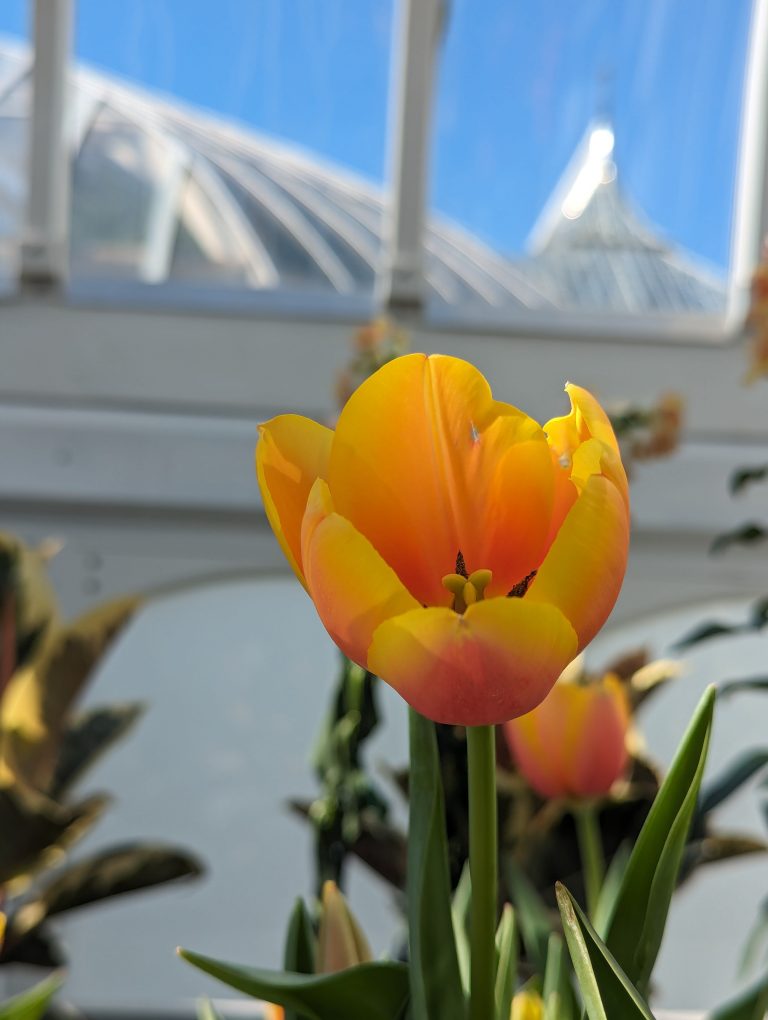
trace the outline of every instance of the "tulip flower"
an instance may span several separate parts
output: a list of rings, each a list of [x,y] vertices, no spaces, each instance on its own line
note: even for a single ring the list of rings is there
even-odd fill
[[[418,712],[437,722],[473,726],[496,724],[528,712],[545,697],[558,675],[603,625],[617,598],[626,566],[629,524],[627,482],[613,431],[603,409],[586,390],[568,384],[572,411],[541,426],[517,408],[494,399],[486,379],[469,363],[447,356],[407,355],[387,363],[357,389],[342,411],[334,431],[298,415],[281,415],[262,425],[257,450],[257,472],[267,517],[291,566],[310,595],[329,634],[346,655],[390,684]]]
[[[539,993],[535,991],[524,989],[515,994],[513,999],[510,1020],[543,1020],[545,1012],[543,999]]]
[[[543,702],[531,712],[504,725],[504,733],[520,772],[535,791],[544,798],[591,798],[607,794],[625,770],[628,760],[626,739],[630,724],[630,707],[625,687],[616,675],[608,674],[596,681],[581,684],[566,674],[555,685]]]
[[[373,956],[369,943],[336,883],[329,880],[324,883],[321,896],[319,924],[315,957],[315,974],[329,974],[348,969],[373,960]],[[283,1007],[270,1003],[263,1003],[265,1020],[284,1020],[285,1014]]]

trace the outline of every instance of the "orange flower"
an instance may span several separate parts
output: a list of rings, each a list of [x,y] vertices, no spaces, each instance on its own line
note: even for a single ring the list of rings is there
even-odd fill
[[[584,684],[562,677],[541,704],[528,714],[505,723],[504,732],[519,769],[532,788],[544,798],[574,797],[585,798],[606,795],[624,771],[628,760],[626,738],[630,723],[630,711],[626,692],[617,675],[607,674],[602,679]]]
[[[387,363],[359,387],[342,410],[335,432],[300,416],[282,415],[261,426],[257,453],[257,473],[268,519],[293,569],[309,593],[330,636],[350,659],[378,674],[420,712],[434,721],[465,725],[495,724],[529,711],[541,701],[565,666],[602,626],[616,600],[625,571],[629,525],[627,483],[612,428],[601,407],[587,391],[569,384],[572,412],[541,426],[513,406],[494,400],[485,378],[467,362],[444,356],[408,355]]]

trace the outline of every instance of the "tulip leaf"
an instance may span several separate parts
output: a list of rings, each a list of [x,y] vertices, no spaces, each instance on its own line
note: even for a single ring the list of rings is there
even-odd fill
[[[757,918],[748,936],[746,944],[743,950],[740,966],[741,975],[747,974],[754,967],[761,950],[768,936],[768,898],[763,898],[759,906]]]
[[[624,877],[631,852],[631,846],[630,842],[623,842],[613,856],[609,864],[601,887],[596,910],[593,920],[594,926],[599,935],[604,938],[613,916],[616,902]]]
[[[408,907],[411,1002],[411,1020],[465,1020],[465,1007],[456,946],[452,934],[449,868],[443,793],[434,723],[409,709],[410,758],[408,870]]]
[[[465,994],[469,995],[470,979],[470,951],[469,920],[472,892],[469,865],[468,860],[464,865],[459,882],[454,892],[451,907],[452,924],[462,985]]]
[[[722,773],[703,786],[699,797],[698,814],[705,815],[712,811],[758,772],[768,764],[768,748],[758,748],[743,752],[740,756],[728,764]]]
[[[735,495],[754,482],[759,482],[768,478],[768,465],[761,465],[737,469],[731,476],[729,485],[731,493]]]
[[[315,973],[316,939],[311,921],[303,899],[298,898],[290,917],[286,939],[283,962],[285,971],[306,974]],[[284,1020],[304,1020],[305,1014],[301,1014],[293,1010],[285,1010]]]
[[[558,882],[556,893],[569,950],[589,1020],[614,1020],[619,1017],[623,1020],[655,1020],[644,1000],[598,935],[581,909],[564,886]]]
[[[520,929],[521,938],[526,951],[539,973],[543,973],[546,966],[548,940],[553,928],[552,916],[522,867],[509,856],[503,864],[506,881],[512,896]]]
[[[509,1020],[513,998],[517,982],[517,938],[514,909],[508,902],[504,907],[496,935],[497,965],[495,992],[496,1020]]]
[[[548,944],[547,959],[544,977],[542,997],[544,1002],[544,1020],[570,1020],[574,1012],[573,995],[569,979],[570,971],[561,934],[552,932]]]
[[[284,952],[284,966],[285,970],[298,973],[311,974],[315,971],[316,939],[310,917],[303,899],[298,898],[290,917]]]
[[[63,973],[54,973],[28,990],[0,1003],[0,1020],[40,1020],[47,1008],[52,998],[63,982]]]
[[[280,1005],[312,1020],[359,1020],[363,1016],[368,1020],[401,1020],[408,1001],[408,968],[405,964],[389,961],[368,963],[328,975],[310,975],[259,969],[234,965],[179,948],[179,955],[195,967],[243,993]]]
[[[768,1010],[768,976],[766,976],[729,1002],[719,1007],[707,1015],[707,1020],[762,1020]]]
[[[617,897],[605,941],[610,951],[628,977],[641,991],[646,989],[660,946],[672,895],[676,886],[688,834],[694,814],[709,745],[716,691],[710,686],[702,698],[634,846]]]
[[[209,998],[203,998],[196,1003],[196,1014],[197,1020],[222,1020],[221,1015],[215,1008]]]

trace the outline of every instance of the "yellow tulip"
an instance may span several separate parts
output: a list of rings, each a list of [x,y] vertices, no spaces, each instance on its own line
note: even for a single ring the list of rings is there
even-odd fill
[[[533,991],[522,990],[515,995],[513,999],[510,1020],[543,1020],[544,1014],[544,1005],[542,997],[537,992]]]
[[[261,426],[256,468],[267,517],[294,571],[309,593],[330,636],[350,659],[378,674],[422,714],[438,722],[466,725],[497,724],[531,710],[547,693],[559,674],[602,626],[617,598],[626,566],[629,526],[627,482],[613,431],[603,409],[587,391],[568,384],[572,412],[541,426],[517,408],[493,399],[487,380],[469,363],[447,356],[408,355],[389,362],[363,383],[346,403],[334,432],[304,417],[282,414]]]
[[[589,798],[607,794],[626,768],[628,757],[626,739],[630,723],[630,709],[626,692],[617,676],[608,674],[599,680],[583,684],[561,678],[541,704],[529,713],[505,724],[504,732],[518,768],[533,789],[545,798]]]

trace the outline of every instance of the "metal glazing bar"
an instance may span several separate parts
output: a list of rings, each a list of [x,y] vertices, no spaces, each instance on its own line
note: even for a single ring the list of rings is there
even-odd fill
[[[70,171],[65,130],[68,78],[73,26],[73,0],[34,0],[34,58],[32,74],[33,92],[30,126],[27,205],[21,242],[21,284],[57,286],[66,276],[68,253],[69,187]]]
[[[394,37],[393,70],[390,89],[389,138],[390,189],[383,227],[383,248],[381,268],[377,283],[377,297],[379,302],[393,311],[419,311],[424,299],[424,267],[423,238],[434,75],[437,49],[444,12],[444,0],[399,0],[399,18]]]
[[[750,279],[768,231],[768,0],[753,0],[747,65],[744,82],[740,148],[735,192],[727,323],[729,329],[739,328],[748,307]]]

